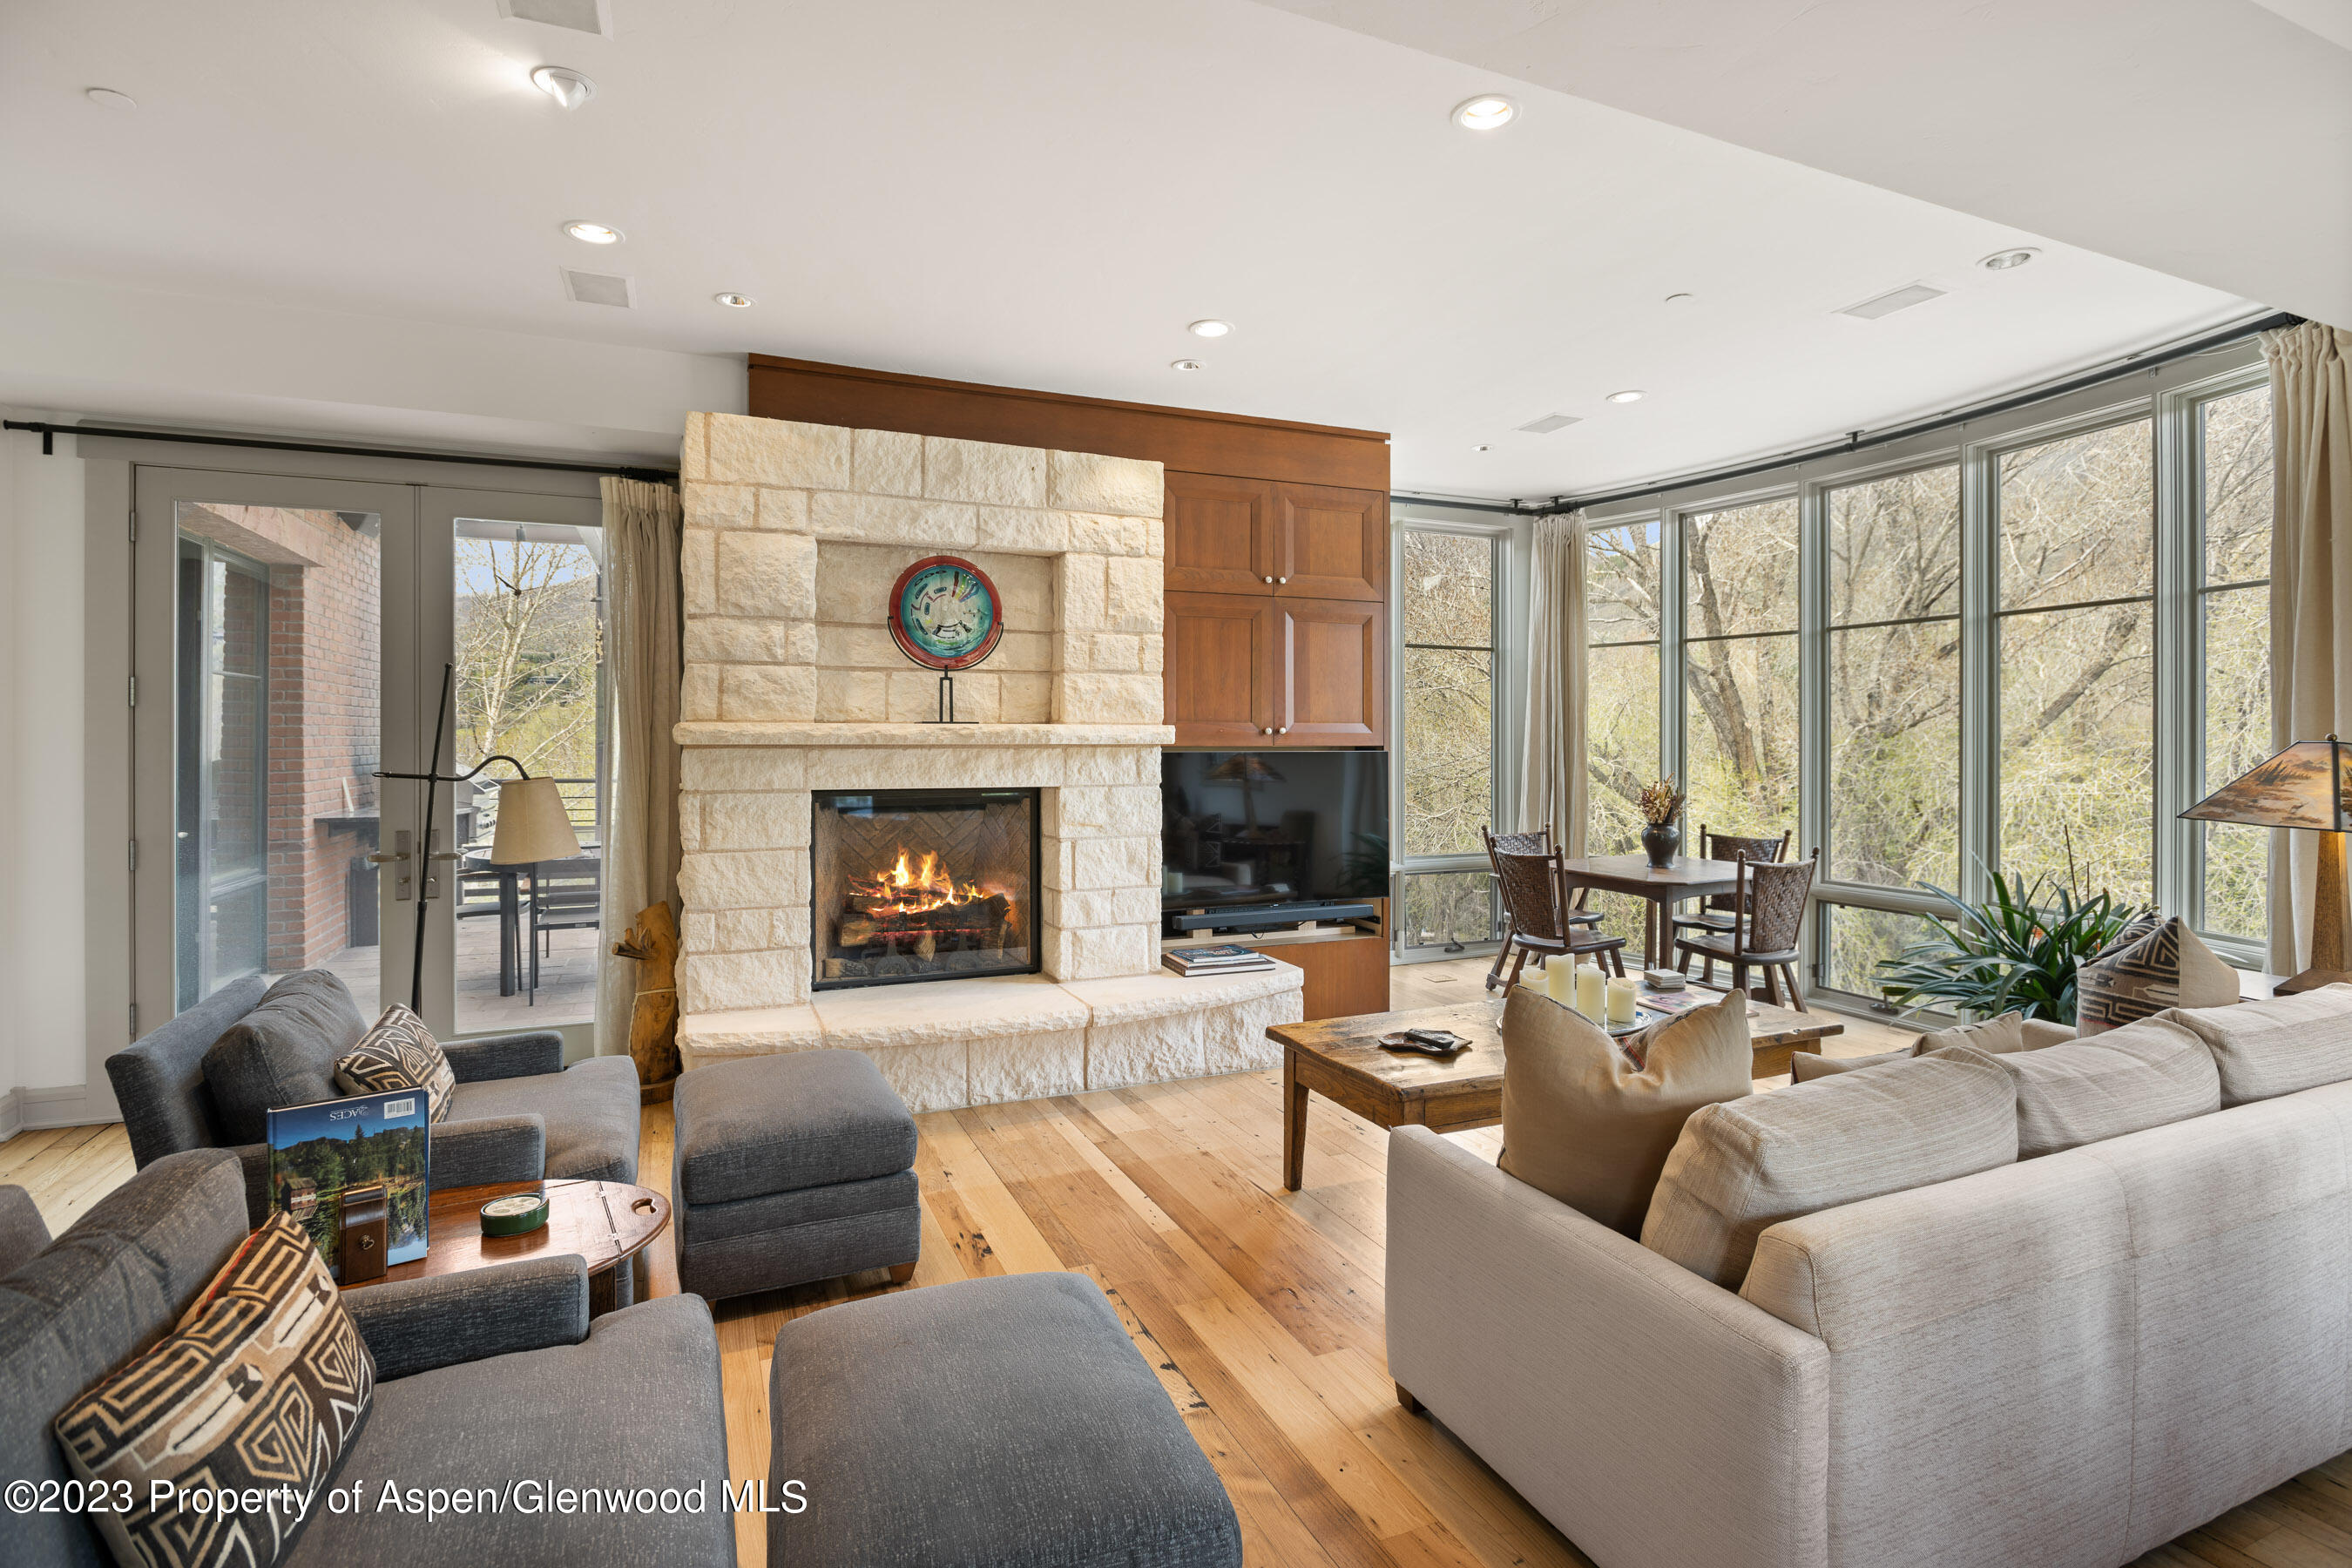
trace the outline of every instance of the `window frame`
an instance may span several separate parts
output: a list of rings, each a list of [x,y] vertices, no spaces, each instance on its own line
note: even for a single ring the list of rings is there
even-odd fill
[[[1488,540],[1493,552],[1491,735],[1490,740],[1491,820],[1498,831],[1516,826],[1525,710],[1529,563],[1533,532],[1532,520],[1391,497],[1389,631],[1391,668],[1397,675],[1390,683],[1391,796],[1390,931],[1391,963],[1433,962],[1496,949],[1496,938],[1465,943],[1461,952],[1412,943],[1403,919],[1405,879],[1412,875],[1488,871],[1486,858],[1476,852],[1411,857],[1402,852],[1408,737],[1404,711],[1405,624],[1404,536],[1408,531]]]
[[[1799,499],[1799,801],[1792,855],[1830,847],[1830,576],[1828,514],[1830,491],[1938,467],[1958,467],[1960,508],[1958,896],[1982,900],[2000,864],[1999,462],[2004,453],[2139,419],[2151,422],[2153,489],[2154,768],[2150,871],[2158,907],[2202,926],[2203,838],[2177,815],[2201,796],[2204,744],[2202,608],[2204,552],[2199,413],[2206,403],[2264,384],[2268,374],[2258,339],[2251,337],[2187,358],[1858,453],[1839,454],[1713,487],[1698,485],[1661,489],[1586,509],[1590,531],[1655,521],[1660,526],[1660,769],[1668,777],[1686,779],[1688,736],[1684,519],[1791,495]],[[1826,859],[1812,903],[1927,916],[1946,908],[1929,892],[1830,879]],[[1808,919],[1809,988],[1829,999],[1884,1009],[1880,999],[1825,986],[1827,921]],[[2263,968],[2265,945],[2239,936],[2206,936],[2217,952],[2240,967]]]

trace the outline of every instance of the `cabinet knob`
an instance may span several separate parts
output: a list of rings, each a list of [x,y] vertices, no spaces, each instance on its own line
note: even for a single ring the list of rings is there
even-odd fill
[[[1286,576],[1278,576],[1273,580],[1278,584],[1286,584]]]
[[[1276,582],[1276,578],[1270,576],[1266,576],[1262,579],[1265,584],[1271,584]]]
[[[1286,726],[1276,729],[1274,732],[1278,735],[1287,733]]]

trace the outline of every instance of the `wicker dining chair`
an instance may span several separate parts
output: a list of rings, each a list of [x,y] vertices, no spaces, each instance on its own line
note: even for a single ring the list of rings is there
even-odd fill
[[[1792,834],[1786,830],[1778,837],[1737,836],[1713,833],[1702,823],[1699,831],[1699,854],[1701,858],[1729,861],[1756,860],[1777,862],[1784,860]],[[1685,931],[1724,932],[1732,930],[1737,921],[1737,893],[1716,894],[1701,901],[1696,910],[1670,916],[1670,929],[1676,936]]]
[[[1556,848],[1538,854],[1496,850],[1493,856],[1507,921],[1504,947],[1486,982],[1489,990],[1516,984],[1528,955],[1572,960],[1591,954],[1621,977],[1625,972],[1622,954],[1626,939],[1570,922],[1563,855]],[[1507,979],[1500,973],[1505,956],[1513,959]]]
[[[1485,824],[1480,828],[1482,840],[1499,886],[1501,869],[1496,854],[1548,855],[1552,847],[1550,825],[1547,823],[1534,831],[1496,834]],[[1490,990],[1503,985],[1502,968],[1511,951],[1514,926],[1507,902],[1503,917],[1503,941],[1486,980]],[[1586,910],[1587,889],[1577,889],[1565,917],[1568,926],[1598,928],[1602,919],[1599,912]]]
[[[1801,861],[1742,860],[1738,863],[1734,926],[1727,931],[1705,931],[1675,940],[1679,969],[1687,974],[1692,957],[1706,959],[1711,978],[1713,963],[1719,960],[1731,965],[1733,988],[1746,994],[1750,968],[1763,969],[1769,1001],[1809,1012],[1797,976],[1803,920],[1819,858],[1817,850]],[[1789,1000],[1781,1000],[1784,983]]]

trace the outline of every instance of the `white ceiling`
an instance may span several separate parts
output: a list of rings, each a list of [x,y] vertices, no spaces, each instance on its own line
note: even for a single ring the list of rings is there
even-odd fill
[[[455,327],[692,354],[758,352],[1394,431],[1400,488],[1486,496],[1552,495],[1761,454],[1937,408],[2252,313],[2249,300],[1541,87],[1518,87],[1522,122],[1484,138],[1453,128],[1446,110],[1497,75],[1242,0],[1004,0],[987,5],[615,0],[611,40],[500,18],[493,0],[332,6],[283,0],[205,7],[162,0],[83,0],[0,16],[0,135],[14,151],[0,196],[0,256],[25,289],[125,289],[185,296],[210,321],[234,300],[288,322],[334,310],[416,322],[420,341]],[[331,416],[346,428],[418,418],[413,375],[373,413],[343,366]],[[568,303],[559,265],[624,271],[636,282],[634,310]],[[569,115],[526,85],[541,62],[584,69],[599,95]],[[1835,314],[1837,308],[1919,280],[1949,295],[1873,324]],[[89,406],[92,388],[45,372],[0,383],[0,395]],[[203,392],[182,358],[165,370],[112,372],[165,401]],[[2042,244],[2042,259],[2007,275],[1977,270],[1976,258],[2018,242]],[[578,216],[619,226],[627,243],[594,250],[557,232]],[[1238,323],[1232,338],[1203,343],[1182,325],[1208,314]],[[1555,411],[1583,421],[1549,437],[1512,428]],[[132,94],[135,113],[89,103],[93,84]],[[476,416],[478,389],[462,385],[438,407]],[[755,295],[751,312],[710,304],[719,289]],[[1622,408],[1601,399],[1624,386],[1651,395]]]

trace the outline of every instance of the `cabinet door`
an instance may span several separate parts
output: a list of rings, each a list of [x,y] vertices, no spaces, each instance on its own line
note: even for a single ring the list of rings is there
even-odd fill
[[[1275,527],[1272,533],[1274,592],[1283,597],[1385,601],[1389,555],[1387,498],[1381,492],[1286,484],[1276,487]]]
[[[1170,471],[1164,477],[1165,587],[1171,591],[1266,594],[1274,575],[1276,487],[1261,481]]]
[[[1374,745],[1386,743],[1386,605],[1341,600],[1276,599],[1280,666],[1286,679],[1279,681],[1276,744],[1300,746]]]
[[[1177,745],[1254,746],[1265,743],[1277,724],[1277,604],[1265,596],[1171,592],[1164,595],[1164,689],[1166,721],[1174,727]]]

